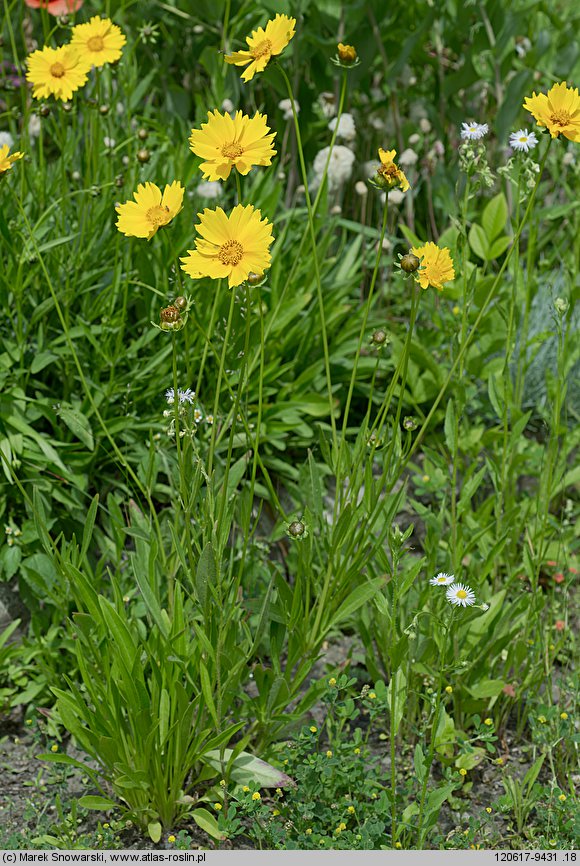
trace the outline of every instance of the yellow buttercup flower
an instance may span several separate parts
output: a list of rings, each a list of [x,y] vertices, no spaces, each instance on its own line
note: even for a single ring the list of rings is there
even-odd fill
[[[580,142],[580,97],[578,88],[568,88],[565,82],[554,85],[546,94],[533,92],[532,97],[526,97],[523,107],[531,113],[539,125],[548,129],[552,138],[557,138],[560,134],[572,141]]]
[[[351,64],[357,60],[357,54],[356,50],[353,46],[346,44],[338,43],[337,52],[339,59],[343,62]]]
[[[100,67],[107,63],[112,63],[118,61],[122,54],[122,49],[126,42],[126,38],[119,27],[109,19],[96,15],[91,18],[89,22],[73,26],[71,45],[78,50],[79,54],[93,66]]]
[[[257,112],[252,118],[237,111],[235,117],[215,111],[208,113],[208,123],[202,124],[200,130],[192,129],[189,141],[191,151],[205,160],[200,167],[206,180],[212,181],[228,179],[233,167],[242,175],[246,175],[254,165],[271,165],[272,158],[276,153],[272,145],[276,133],[269,134],[266,116]]]
[[[259,28],[253,31],[251,36],[245,37],[250,50],[242,50],[233,52],[224,58],[227,63],[239,66],[249,66],[244,71],[241,76],[244,81],[250,81],[256,73],[264,70],[272,56],[279,55],[288,44],[295,34],[296,19],[278,13],[274,20],[268,21],[265,28]]]
[[[22,158],[24,154],[20,152],[14,152],[13,154],[9,155],[10,146],[7,144],[0,146],[0,174],[6,172],[11,169],[14,162]]]
[[[443,288],[443,284],[456,278],[451,256],[448,248],[439,248],[434,242],[429,242],[419,248],[412,248],[412,253],[422,259],[421,267],[415,274],[415,278],[422,288],[427,289],[430,285],[441,291]]]
[[[28,70],[25,78],[33,85],[33,98],[44,99],[52,95],[64,101],[70,100],[74,92],[85,84],[91,64],[84,58],[80,56],[76,48],[69,45],[56,48],[45,47],[41,50],[37,50],[27,57]]]
[[[395,150],[389,151],[379,148],[378,152],[381,163],[377,170],[380,185],[387,189],[399,186],[402,192],[406,191],[411,187],[403,171],[399,169],[394,160],[396,154]]]
[[[203,214],[198,214],[200,222],[196,227],[201,238],[196,238],[196,250],[189,250],[186,257],[181,258],[182,269],[193,278],[209,277],[215,279],[228,277],[229,288],[237,286],[247,279],[250,273],[263,273],[270,265],[270,255],[269,248],[273,240],[271,223],[266,219],[261,220],[261,212],[250,205],[237,204],[228,216],[220,207],[215,210],[205,209]]]
[[[135,202],[130,201],[116,206],[119,218],[116,224],[119,231],[128,236],[151,239],[160,227],[167,225],[182,209],[184,190],[179,181],[175,181],[171,184],[166,185],[163,194],[155,184],[148,182],[139,185],[134,195]]]

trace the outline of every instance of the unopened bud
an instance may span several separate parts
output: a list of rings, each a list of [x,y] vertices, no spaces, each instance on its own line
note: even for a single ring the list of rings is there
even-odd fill
[[[420,264],[420,260],[417,256],[410,252],[402,257],[400,262],[401,269],[407,273],[414,273],[419,268]]]
[[[146,148],[141,148],[137,153],[137,159],[140,163],[144,164],[149,162],[150,158],[150,151]]]
[[[305,531],[305,525],[300,521],[294,521],[288,526],[288,531],[292,537],[299,537],[303,535]]]
[[[148,130],[144,128],[140,128],[137,133],[138,138],[142,141],[148,140],[147,139],[149,134]]]

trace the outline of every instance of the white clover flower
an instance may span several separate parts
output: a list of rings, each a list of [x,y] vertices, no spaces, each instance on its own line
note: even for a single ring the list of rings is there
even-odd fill
[[[331,92],[321,92],[318,98],[318,101],[323,114],[326,118],[332,118],[336,113],[337,108],[335,95]]]
[[[430,132],[432,127],[430,121],[426,118],[421,118],[419,122],[419,126],[421,130],[424,134],[426,134]]]
[[[345,146],[335,144],[332,150],[328,167],[328,182],[329,190],[333,191],[342,186],[351,177],[355,155],[352,150]],[[330,147],[324,148],[316,155],[313,166],[315,175],[313,184],[313,188],[317,188],[320,184],[330,149]]]
[[[404,167],[411,167],[415,165],[418,159],[418,154],[411,148],[407,148],[402,152],[397,161],[398,164]]]
[[[14,140],[10,132],[6,131],[0,131],[0,147],[7,145],[10,150],[14,144]]]
[[[527,152],[533,148],[539,142],[534,132],[529,132],[523,129],[521,129],[516,132],[510,134],[509,143],[514,150]]]
[[[228,98],[225,98],[222,102],[221,107],[222,111],[228,113],[230,113],[234,111],[234,105],[232,101]]]
[[[282,100],[278,103],[278,107],[283,113],[283,120],[292,120],[293,118],[292,104],[291,99],[287,98]],[[297,115],[300,111],[300,107],[297,101],[294,99],[294,104]]]
[[[454,580],[454,575],[445,573],[438,573],[435,577],[431,578],[429,582],[432,585],[448,585],[453,584]]]
[[[356,136],[356,129],[353,117],[348,113],[343,113],[340,118],[333,118],[328,125],[328,127],[333,133],[337,127],[337,120],[338,124],[337,136],[347,141],[353,141]]]
[[[184,390],[178,388],[178,393],[179,403],[188,403],[192,404],[195,398],[195,392],[188,388]],[[169,388],[165,394],[168,404],[173,404],[175,393],[173,388]]]
[[[475,603],[475,595],[471,588],[466,585],[459,583],[453,583],[449,588],[446,593],[447,600],[454,606],[460,606],[464,607],[471,606]]]
[[[479,124],[475,122],[467,123],[463,122],[460,134],[461,138],[465,140],[480,140],[488,131],[488,124]]]
[[[409,144],[413,146],[417,144],[421,141],[421,136],[417,133],[413,133],[409,138]]]
[[[41,133],[41,119],[37,114],[31,113],[28,124],[28,134],[31,139],[38,138]]]
[[[196,191],[199,197],[206,199],[215,199],[221,194],[221,186],[219,181],[202,181],[197,185]]]
[[[116,143],[115,139],[105,136],[103,140],[104,146],[108,149],[112,149],[114,148]]]

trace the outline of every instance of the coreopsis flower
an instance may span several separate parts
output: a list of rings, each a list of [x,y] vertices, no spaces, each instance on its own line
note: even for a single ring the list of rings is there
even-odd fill
[[[521,129],[516,132],[510,134],[509,143],[510,147],[518,151],[528,152],[537,145],[538,140],[534,132],[528,132],[528,130]]]
[[[71,45],[77,49],[81,57],[85,58],[92,66],[100,67],[107,63],[113,63],[119,60],[122,54],[122,49],[126,42],[126,38],[119,27],[109,19],[95,15],[87,23],[79,24],[73,27]]]
[[[134,195],[135,202],[130,201],[116,206],[116,210],[119,216],[116,225],[119,231],[128,236],[151,239],[156,233],[158,229],[168,224],[182,209],[184,190],[179,181],[166,185],[163,193],[155,184],[148,182],[139,185]]]
[[[250,273],[263,273],[271,264],[269,248],[273,240],[271,223],[266,219],[261,219],[261,212],[250,205],[237,204],[228,216],[220,207],[214,210],[205,209],[203,214],[198,214],[200,222],[196,227],[201,238],[196,238],[196,250],[188,250],[188,255],[181,259],[183,270],[193,278],[209,277],[215,279],[227,277],[230,288],[237,286],[246,280]]]
[[[61,16],[69,14],[81,8],[83,4],[83,0],[25,0],[25,4],[30,8],[38,9],[39,8],[44,8],[52,15],[57,16]]]
[[[480,140],[488,131],[488,124],[480,124],[475,122],[467,123],[463,122],[460,134],[461,138],[467,140]]]
[[[375,180],[376,184],[382,189],[389,189],[399,187],[403,193],[411,187],[404,173],[393,160],[396,155],[396,150],[389,151],[379,148],[378,152],[380,161]]]
[[[475,595],[471,588],[463,584],[459,583],[450,585],[446,593],[446,596],[451,605],[465,607],[474,605],[475,599]]]
[[[415,279],[424,290],[431,286],[441,291],[443,288],[443,284],[454,279],[455,275],[452,259],[448,248],[439,248],[434,242],[429,242],[419,248],[412,248],[411,252],[422,260],[420,269],[415,272]]]
[[[245,37],[248,45],[248,50],[235,51],[224,58],[227,63],[239,66],[247,66],[241,76],[244,81],[250,81],[257,72],[262,72],[272,57],[280,54],[288,44],[295,34],[296,19],[278,13],[275,19],[268,21],[265,28],[261,27],[253,31],[251,36]]]
[[[247,175],[254,165],[268,166],[276,153],[272,144],[276,133],[269,133],[266,116],[257,112],[252,118],[238,110],[233,118],[228,113],[222,114],[215,110],[208,113],[208,122],[201,125],[201,129],[192,129],[189,141],[191,151],[205,160],[200,167],[204,178],[210,181],[224,180],[228,178],[233,167],[242,175]]]
[[[450,575],[445,573],[439,573],[434,577],[430,579],[429,583],[436,586],[439,585],[448,585],[453,584],[454,580],[454,575]]]
[[[560,134],[572,141],[580,142],[580,97],[578,88],[568,88],[565,81],[553,86],[546,94],[533,92],[532,97],[526,97],[523,107],[531,113],[539,126],[547,128],[553,138],[557,138]]]
[[[91,64],[84,58],[80,56],[77,50],[70,45],[55,48],[47,47],[35,51],[27,57],[28,70],[25,77],[33,86],[33,98],[43,99],[52,95],[57,99],[67,101],[71,99],[74,92],[85,84]]]
[[[15,152],[9,156],[10,145],[5,144],[0,147],[0,175],[11,169],[13,164],[24,156],[24,154],[20,152]]]

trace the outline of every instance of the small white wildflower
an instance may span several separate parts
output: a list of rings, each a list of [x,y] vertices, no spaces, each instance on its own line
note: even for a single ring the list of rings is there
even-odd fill
[[[213,414],[208,414],[205,419],[206,423],[211,424],[215,423],[214,422],[214,418]]]
[[[405,198],[405,194],[399,189],[395,188],[395,189],[388,191],[388,199],[390,203],[397,205],[401,203]]]
[[[421,136],[417,133],[413,133],[409,138],[409,144],[413,146],[417,144],[421,141]]]
[[[0,131],[0,147],[7,145],[10,150],[14,144],[14,140],[10,132],[6,131]]]
[[[201,24],[195,24],[192,29],[195,34],[199,35],[203,33],[205,29],[203,25]]]
[[[336,204],[338,205],[333,205],[331,209],[330,210],[330,214],[333,215],[339,215],[342,213],[342,209],[340,205]]]
[[[345,146],[335,144],[332,150],[328,167],[328,182],[329,190],[333,191],[342,186],[351,176],[355,155],[352,150]],[[313,166],[315,175],[313,186],[315,188],[319,186],[321,182],[324,169],[330,149],[325,147],[316,155]]]
[[[119,101],[116,105],[116,114],[119,116],[123,115],[125,111],[125,108],[124,103]]]
[[[194,412],[194,419],[195,423],[200,423],[203,418],[203,414],[199,409],[195,409]]]
[[[221,107],[222,111],[228,113],[230,113],[234,111],[234,105],[232,101],[228,98],[225,98],[222,102]]]
[[[292,104],[291,99],[287,98],[282,100],[278,103],[278,107],[283,113],[283,120],[292,120],[293,118]],[[300,111],[300,107],[296,100],[294,102],[295,108],[297,115]]]
[[[459,583],[450,585],[446,593],[447,600],[453,605],[465,607],[474,605],[475,600],[475,595],[471,588],[466,585]]]
[[[317,98],[323,114],[327,118],[332,118],[336,113],[337,107],[334,93],[330,92],[322,92]]]
[[[563,155],[562,160],[562,164],[566,166],[568,166],[574,163],[574,157],[573,153],[568,151]]]
[[[123,165],[128,166],[130,162],[130,159],[128,155],[124,155],[122,158],[122,161]]]
[[[195,392],[188,388],[184,390],[178,388],[178,397],[180,403],[184,403],[188,402],[192,404],[195,398]],[[174,402],[174,397],[175,393],[173,388],[169,388],[166,392],[165,395],[168,403],[171,404]]]
[[[364,181],[357,181],[354,188],[358,196],[365,197],[368,193],[368,188]]]
[[[445,573],[438,573],[435,577],[431,578],[429,582],[432,585],[448,585],[453,584],[454,580],[454,575]]]
[[[28,134],[31,139],[38,138],[41,133],[41,119],[37,114],[31,113],[28,124]]]
[[[338,125],[337,136],[347,141],[353,141],[356,136],[356,129],[353,117],[348,113],[343,113],[340,118],[333,118],[328,125],[328,127],[333,133]]]
[[[421,130],[424,134],[426,134],[430,132],[432,127],[430,121],[426,118],[421,118],[419,122],[419,126]]]
[[[199,197],[206,199],[215,199],[220,195],[221,189],[221,184],[217,181],[202,181],[197,185],[196,191]]]
[[[104,146],[109,149],[113,149],[114,148],[116,143],[115,139],[105,136],[103,140]]]
[[[463,122],[460,134],[461,138],[465,140],[480,140],[488,131],[488,124],[479,124],[475,122],[467,123]]]
[[[528,130],[521,129],[516,132],[510,134],[509,143],[514,150],[527,152],[533,148],[539,142],[534,132],[528,132]]]
[[[399,165],[401,165],[404,167],[411,167],[415,165],[418,159],[417,153],[411,148],[406,148],[401,154],[397,161]]]
[[[377,116],[375,116],[370,119],[370,123],[373,128],[378,131],[383,132],[387,129],[387,125],[384,119]]]

